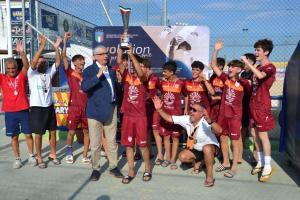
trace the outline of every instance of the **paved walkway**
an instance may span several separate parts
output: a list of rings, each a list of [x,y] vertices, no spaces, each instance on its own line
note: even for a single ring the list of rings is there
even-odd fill
[[[184,171],[180,169],[174,170],[155,166],[153,169],[153,177],[152,181],[147,183],[142,181],[143,163],[140,161],[136,163],[137,177],[128,185],[122,184],[120,179],[113,178],[106,170],[108,166],[105,158],[101,159],[101,176],[99,182],[89,182],[89,178],[91,171],[91,167],[84,165],[80,162],[82,149],[81,145],[74,143],[75,153],[78,160],[72,165],[66,164],[63,159],[61,166],[55,166],[49,162],[47,169],[42,170],[37,167],[33,168],[26,164],[27,158],[26,142],[23,139],[20,144],[21,156],[25,165],[19,170],[12,169],[13,156],[10,144],[10,139],[5,136],[5,129],[3,129],[3,115],[0,115],[0,199],[7,200],[12,199],[16,200],[63,199],[95,199],[100,200],[133,199],[197,199],[252,199],[277,199],[292,200],[299,199],[300,195],[300,172],[289,166],[284,158],[284,155],[277,152],[273,152],[273,161],[276,171],[271,180],[267,183],[259,183],[257,176],[250,175],[251,166],[245,161],[239,167],[239,173],[232,179],[225,178],[222,173],[215,173],[216,182],[214,188],[205,188],[203,185],[205,175],[203,171],[197,176],[191,174],[191,170]],[[65,151],[64,149],[65,141],[58,141],[58,154],[62,159]],[[44,156],[45,161],[50,150],[45,137],[43,147]],[[121,159],[119,165],[125,175],[128,171],[125,159]]]

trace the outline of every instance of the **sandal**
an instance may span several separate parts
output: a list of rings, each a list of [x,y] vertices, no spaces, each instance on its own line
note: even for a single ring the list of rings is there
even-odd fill
[[[251,174],[254,175],[258,174],[258,173],[262,172],[263,168],[264,167],[256,166],[251,170]]]
[[[225,171],[230,169],[230,167],[227,167],[220,163],[217,167],[215,171],[218,172],[220,172]]]
[[[39,163],[38,162],[38,167],[41,169],[45,169],[46,168],[46,164],[43,162]]]
[[[157,158],[155,162],[155,165],[160,165],[165,161],[163,159]]]
[[[198,175],[200,173],[200,169],[194,169],[190,172],[194,175]]]
[[[122,183],[125,184],[129,184],[134,178],[134,176],[130,176],[129,175],[125,176],[122,180]]]
[[[48,159],[49,161],[56,165],[60,165],[61,164],[59,160],[57,158],[53,158],[49,156]]]
[[[170,169],[174,170],[178,169],[178,167],[176,163],[175,162],[171,162],[170,167]]]
[[[234,177],[236,173],[234,171],[230,170],[229,170],[224,173],[224,177],[231,178],[233,178]]]
[[[164,160],[161,164],[162,167],[167,167],[172,163],[170,161]]]
[[[261,177],[259,179],[260,182],[267,182],[271,177],[273,175],[274,169],[272,168],[269,174],[261,175]]]
[[[81,161],[82,161],[82,163],[87,165],[91,163],[91,160],[87,157],[83,157]]]
[[[205,180],[204,185],[206,187],[213,187],[214,185],[215,179],[211,180],[213,181],[209,181]]]
[[[144,172],[143,175],[143,181],[146,182],[150,181],[152,178],[152,174],[147,172]]]

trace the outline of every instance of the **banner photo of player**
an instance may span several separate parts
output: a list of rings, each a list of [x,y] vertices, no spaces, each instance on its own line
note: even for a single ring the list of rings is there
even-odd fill
[[[154,73],[160,76],[162,72],[162,65],[169,60],[173,60],[178,64],[177,76],[183,78],[191,78],[191,63],[196,60],[202,61],[205,65],[204,73],[207,73],[207,68],[209,61],[209,28],[205,26],[175,26],[171,27],[157,26],[130,26],[128,32],[130,33],[129,37],[133,47],[133,52],[143,57],[146,57],[150,59],[152,65],[152,69]],[[123,33],[123,27],[117,27],[103,26],[95,28],[93,46],[94,47],[100,44],[105,45],[108,49],[110,60],[110,65],[112,66],[116,65],[117,54],[117,50],[120,40],[120,38]],[[98,35],[102,35],[101,40],[98,39]]]

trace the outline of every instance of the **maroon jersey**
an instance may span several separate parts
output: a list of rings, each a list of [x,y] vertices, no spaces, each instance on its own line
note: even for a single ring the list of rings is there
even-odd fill
[[[214,74],[210,77],[209,81],[211,84],[215,92],[215,96],[222,96],[223,93],[224,85],[223,81],[215,74]],[[211,100],[211,104],[212,106],[218,104],[220,104],[221,100]]]
[[[151,74],[148,81],[148,86],[149,98],[152,98],[156,95],[157,95],[157,88],[159,84],[159,79],[156,75],[152,74]],[[153,101],[151,99],[149,100]]]
[[[200,82],[196,82],[192,80],[187,80],[185,83],[185,90],[189,98],[189,104],[190,106],[194,104],[195,103],[202,103],[207,107],[205,108],[209,108],[208,93],[207,89],[204,83]]]
[[[252,80],[252,94],[250,100],[250,108],[253,109],[271,109],[271,100],[270,93],[269,91],[272,85],[275,80],[276,69],[274,65],[270,63],[264,66],[258,66],[257,69],[262,72],[266,72],[266,76],[262,79],[258,79],[255,75],[253,75]]]
[[[178,79],[174,80],[176,81],[161,81],[159,85],[159,87],[161,91],[163,99],[163,110],[172,115],[181,115],[182,113],[181,94],[185,95],[184,88],[184,83],[182,80]]]
[[[231,80],[229,80],[228,75],[227,75],[223,72],[220,77],[220,78],[224,83],[224,90],[221,102],[221,105],[219,114],[229,118],[237,118],[242,119],[242,103],[244,92],[245,91],[250,90],[250,85],[247,79],[242,79],[242,78],[237,81]]]
[[[70,95],[69,106],[77,106],[86,107],[87,97],[86,93],[81,90],[82,74],[75,72],[73,69],[69,68],[65,71],[66,73],[67,79],[70,90]]]
[[[146,116],[146,107],[147,87],[147,82],[143,82],[135,75],[133,75],[129,74],[127,70],[125,70],[122,76],[123,85],[124,89],[123,101],[122,104],[121,111],[124,115],[131,116],[135,117]]]

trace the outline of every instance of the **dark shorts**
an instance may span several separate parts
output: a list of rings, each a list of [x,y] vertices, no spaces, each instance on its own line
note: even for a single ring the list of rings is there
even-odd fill
[[[148,144],[148,138],[147,121],[147,117],[133,117],[124,115],[122,120],[121,135],[121,143],[123,146],[130,147],[134,147],[135,144],[140,147],[146,147]]]
[[[191,150],[190,150],[194,155],[196,159],[194,160],[197,162],[204,160],[204,156],[203,151],[200,151],[193,149]]]
[[[68,124],[67,126],[69,130],[76,130],[80,124],[82,129],[88,129],[87,118],[85,112],[85,108],[80,106],[70,106],[68,109]]]
[[[267,110],[251,109],[250,112],[250,127],[252,128],[257,127],[258,131],[260,132],[264,132],[272,130],[275,126],[275,123],[273,115],[271,110]]]
[[[54,106],[52,105],[48,107],[31,107],[30,110],[29,119],[30,117],[30,124],[31,132],[37,134],[45,134],[45,130],[54,131],[57,129],[57,124]]]
[[[15,112],[5,112],[5,118],[6,134],[7,136],[12,137],[21,133],[21,132],[25,134],[31,134],[29,123],[29,111],[28,109],[26,110]]]
[[[171,136],[175,138],[179,138],[181,135],[181,126],[179,125],[174,124],[166,122],[165,120],[161,119],[160,124],[159,130],[159,134],[162,136]]]
[[[237,118],[229,118],[219,114],[218,123],[222,128],[223,130],[222,135],[226,135],[230,137],[231,140],[238,140],[240,138],[241,132],[241,119]]]

